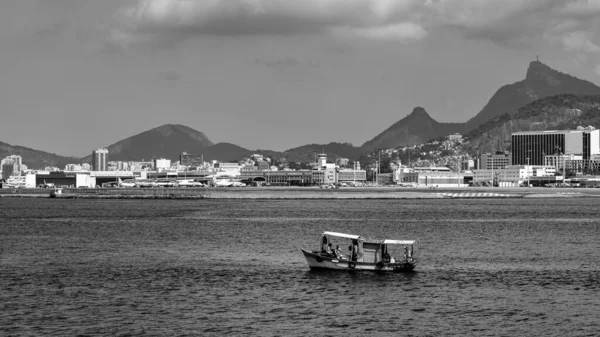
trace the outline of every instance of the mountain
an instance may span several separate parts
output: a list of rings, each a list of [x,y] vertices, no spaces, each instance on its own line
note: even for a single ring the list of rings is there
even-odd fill
[[[525,79],[512,84],[501,87],[478,114],[467,122],[467,129],[470,130],[475,128],[494,117],[513,112],[522,107],[536,100],[555,95],[560,94],[593,95],[600,95],[600,88],[592,83],[555,70],[539,61],[532,61],[529,65]]]
[[[21,146],[14,146],[6,143],[0,142],[0,159],[10,155],[18,155],[22,157],[22,161],[29,169],[40,169],[46,166],[54,166],[62,168],[69,163],[78,163],[79,159],[72,157],[65,157],[54,154]]]
[[[207,147],[196,153],[202,154],[205,160],[216,160],[224,162],[228,162],[237,161],[243,158],[248,157],[254,153],[252,151],[230,143],[219,143],[214,145]]]
[[[416,107],[409,115],[400,120],[372,139],[364,143],[361,148],[361,152],[366,153],[370,152],[375,149],[388,148],[395,148],[402,145],[412,145],[425,143],[432,139],[447,135],[454,133],[464,133],[466,125],[463,123],[440,123],[435,120],[421,107]]]
[[[326,153],[329,162],[338,158],[347,158],[351,160],[357,160],[360,155],[360,148],[356,147],[349,143],[341,143],[333,142],[328,144],[311,144],[298,147],[287,150],[283,153],[289,162],[310,162],[315,161],[315,154],[322,153]]]
[[[166,124],[130,137],[120,141],[107,147],[110,161],[125,161],[150,160],[154,158],[165,158],[173,160],[179,160],[179,156],[182,152],[195,153],[201,153],[204,148],[214,145],[205,134],[184,125],[172,124]],[[81,162],[92,163],[92,156],[90,155],[81,159]]]
[[[440,123],[434,120],[424,109],[419,107],[415,108],[411,114],[392,125],[386,130],[362,146],[362,152],[367,153],[379,148],[393,148],[403,145],[412,145],[424,143],[430,140],[453,133],[466,133],[479,127],[488,121],[498,116],[511,117],[519,109],[537,100],[561,94],[586,95],[600,95],[600,88],[592,83],[555,70],[539,61],[534,61],[529,64],[524,80],[501,87],[478,114],[465,123]],[[491,147],[502,147],[502,144],[482,144]]]
[[[465,150],[472,155],[510,150],[511,133],[521,131],[546,130],[557,130],[574,129],[578,126],[593,126],[600,129],[600,95],[588,96],[583,96],[568,94],[563,94],[540,99],[522,107],[516,111],[508,113],[495,117],[468,133],[465,137],[468,141],[465,145]]]

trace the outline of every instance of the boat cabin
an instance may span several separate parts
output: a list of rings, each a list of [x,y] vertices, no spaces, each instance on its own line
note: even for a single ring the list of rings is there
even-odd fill
[[[364,238],[363,236],[333,232],[323,232],[321,242],[321,254],[332,256],[344,260],[375,264],[379,262],[392,263],[401,260],[412,260],[415,240],[393,240],[387,239],[381,240]],[[339,245],[341,253],[335,250]],[[340,239],[345,239],[344,243],[340,243]],[[350,245],[348,246],[347,240],[350,240]]]

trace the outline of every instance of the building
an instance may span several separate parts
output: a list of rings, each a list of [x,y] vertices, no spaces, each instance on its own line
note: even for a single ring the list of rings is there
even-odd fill
[[[241,170],[241,166],[237,163],[217,163],[216,165],[215,163],[215,168],[218,168],[220,172],[224,172],[228,175],[235,177],[239,177]],[[268,164],[267,166],[267,171],[268,169]]]
[[[265,161],[257,161],[257,164],[258,170],[263,170],[261,171],[269,170],[269,163]]]
[[[480,169],[486,170],[491,169],[497,170],[498,169],[504,168],[511,165],[512,158],[510,154],[506,153],[496,154],[493,155],[489,153],[485,154],[482,154],[480,158]]]
[[[555,177],[556,169],[552,166],[520,165],[512,165],[497,169],[478,169],[473,171],[473,183],[487,183],[494,186],[505,187],[516,187],[527,182],[529,180],[534,180],[539,182],[562,180],[562,177]]]
[[[367,178],[366,175],[366,171],[364,170],[359,170],[347,169],[345,170],[340,170],[337,172],[338,176],[337,180],[339,183],[346,182],[365,182]]]
[[[22,165],[22,157],[17,155],[9,155],[0,161],[0,166],[2,178],[6,180],[6,179],[12,175],[19,175],[22,171],[26,169],[26,166]]]
[[[409,172],[403,172],[398,177],[397,183],[400,184],[412,183],[420,186],[435,187],[466,187],[465,178],[464,174],[453,172],[448,169],[447,171],[443,170],[433,170],[429,171],[421,170],[412,170]]]
[[[462,139],[462,135],[458,133],[454,133],[456,134],[452,134],[447,136],[448,140],[458,140]]]
[[[22,157],[18,155],[9,155],[0,161],[0,165],[10,162],[12,162],[16,164],[16,165],[20,167],[22,164]]]
[[[17,169],[18,165],[16,163],[9,161],[5,162],[7,163],[2,164],[1,169],[2,179],[6,180],[14,174],[15,174],[15,176],[18,171]]]
[[[324,184],[324,171],[312,170],[286,171],[266,171],[258,170],[256,171],[242,171],[240,174],[240,180],[248,184],[263,184],[289,186],[302,186],[319,185]]]
[[[93,151],[92,155],[93,159],[93,163],[92,163],[94,171],[107,171],[108,167],[108,150],[105,148],[101,148],[94,151]]]
[[[327,155],[324,153],[317,155],[317,167],[322,168],[320,167],[325,167],[326,163]]]
[[[153,160],[154,164],[154,169],[159,172],[162,171],[170,169],[171,165],[171,161],[170,159],[166,159],[163,158],[159,159],[155,159]]]
[[[584,161],[591,159],[592,155],[600,154],[600,131],[589,127],[575,130],[557,130],[516,132],[511,135],[511,139],[512,165],[544,165],[544,156],[548,155],[563,154],[581,155]]]
[[[552,155],[544,155],[544,166],[551,166],[555,168],[555,170],[560,171],[564,173],[566,167],[573,168],[573,162],[577,162],[581,164],[577,166],[583,165],[583,155],[567,154],[554,154]]]
[[[203,155],[191,154],[186,153],[188,152],[184,152],[180,154],[180,164],[184,166],[189,166],[202,167],[204,166]]]

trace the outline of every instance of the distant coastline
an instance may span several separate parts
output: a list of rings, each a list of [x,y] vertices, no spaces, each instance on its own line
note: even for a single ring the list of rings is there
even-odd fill
[[[177,189],[95,189],[88,190],[64,189],[58,194],[54,193],[52,197],[59,199],[180,199],[184,200],[197,199],[306,199],[468,199],[529,198],[581,198],[600,197],[600,189],[586,188],[459,188],[425,188],[380,187],[358,188],[343,188],[335,190],[325,190],[317,188],[275,187],[271,188],[199,188]],[[0,198],[50,198],[51,191],[38,190],[33,193],[24,193],[18,189],[10,190],[4,189],[0,194]]]

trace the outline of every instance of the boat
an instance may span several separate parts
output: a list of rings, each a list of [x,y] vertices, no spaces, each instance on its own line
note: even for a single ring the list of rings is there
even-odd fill
[[[301,248],[304,256],[310,268],[315,269],[343,270],[352,271],[356,270],[365,271],[390,272],[409,272],[414,270],[418,262],[414,255],[414,245],[419,240],[369,239],[357,235],[326,231],[321,234],[320,250],[310,251]],[[339,240],[350,240],[350,244],[346,255],[334,247],[341,246],[336,242]],[[330,246],[333,253],[327,252]],[[391,253],[397,255],[392,257]],[[336,241],[334,245],[332,241]]]

